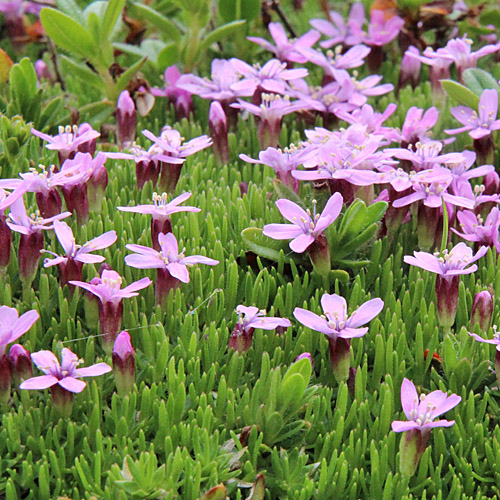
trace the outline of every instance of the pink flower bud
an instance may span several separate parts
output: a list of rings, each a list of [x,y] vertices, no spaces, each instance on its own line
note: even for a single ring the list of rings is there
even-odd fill
[[[137,121],[136,110],[134,102],[130,96],[129,92],[125,89],[120,95],[118,99],[116,115],[120,148],[122,148],[135,139]]]
[[[18,249],[18,253],[19,275],[22,282],[29,288],[38,271],[38,265],[42,254],[40,253],[44,246],[44,238],[41,231],[34,231],[29,234],[21,234]]]
[[[44,79],[49,80],[52,85],[55,81],[55,79],[52,74],[52,73],[47,65],[43,60],[40,59],[35,62],[34,66],[37,77],[39,81],[43,80]]]
[[[9,357],[11,373],[16,385],[20,384],[23,381],[33,376],[32,364],[30,355],[30,351],[26,350],[19,344],[14,344],[9,351]]]
[[[213,101],[210,106],[209,115],[209,124],[210,132],[213,142],[213,149],[216,159],[219,164],[227,164],[229,160],[228,131],[228,121],[221,104],[217,101]]]
[[[488,331],[491,325],[493,310],[493,299],[491,293],[486,290],[477,293],[474,298],[471,313],[471,318],[470,322],[472,329],[478,324],[481,331],[486,332]]]
[[[455,321],[458,303],[460,275],[450,276],[444,276],[438,275],[436,278],[436,283],[435,287],[437,298],[437,311],[439,324],[446,332],[450,331]]]
[[[135,365],[135,351],[131,345],[130,336],[127,331],[122,331],[116,338],[114,345],[112,354],[113,370],[118,393],[120,396],[124,396],[128,394],[132,391],[134,383]]]
[[[399,76],[398,89],[404,88],[409,83],[414,89],[418,84],[420,79],[421,61],[415,57],[408,54],[414,54],[417,56],[421,55],[416,47],[410,46],[403,57],[401,65],[400,75]]]
[[[493,171],[485,175],[483,182],[485,188],[484,195],[492,195],[497,194],[500,190],[500,177],[497,172]]]
[[[304,352],[295,358],[294,362],[297,362],[301,360],[302,359],[308,359],[313,367],[314,367],[314,362],[310,353],[308,352]]]
[[[11,383],[11,372],[9,358],[6,354],[0,354],[0,404],[4,404],[8,403],[10,397]]]

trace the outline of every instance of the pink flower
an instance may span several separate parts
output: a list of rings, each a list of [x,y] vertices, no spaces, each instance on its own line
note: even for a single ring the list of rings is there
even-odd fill
[[[335,193],[328,201],[322,213],[316,215],[316,204],[313,200],[313,213],[309,210],[306,211],[292,201],[285,199],[281,199],[276,202],[277,206],[284,218],[285,218],[293,224],[269,224],[264,226],[263,233],[264,235],[274,239],[281,240],[291,239],[290,248],[295,252],[302,253],[315,242],[324,231],[330,225],[336,220],[342,209],[343,203],[343,199],[341,193]]]
[[[304,63],[308,60],[302,53],[300,49],[305,48],[309,48],[317,42],[321,35],[317,31],[311,30],[294,41],[289,41],[284,28],[281,23],[269,23],[269,31],[276,45],[274,45],[263,38],[255,37],[247,37],[247,39],[261,46],[267,50],[275,54],[277,58],[281,61]]]
[[[39,313],[35,310],[31,310],[19,316],[16,309],[4,305],[0,307],[0,358],[5,355],[7,346],[15,341],[28,331],[39,318]]]
[[[478,112],[465,106],[460,106],[450,109],[453,116],[464,126],[457,129],[445,130],[447,134],[457,134],[463,132],[468,131],[470,136],[474,139],[480,139],[489,135],[494,131],[500,129],[500,119],[497,119],[498,108],[499,102],[498,91],[493,89],[487,89],[482,92],[479,102]]]
[[[363,336],[368,332],[368,327],[358,328],[373,319],[380,313],[384,306],[384,302],[379,298],[372,299],[362,305],[348,317],[347,311],[347,304],[344,298],[335,294],[324,294],[321,299],[321,303],[324,315],[320,316],[310,311],[296,307],[293,313],[296,319],[305,326],[313,330],[323,333],[333,339],[339,338],[349,339]]]
[[[403,409],[408,421],[394,421],[392,425],[393,432],[401,432],[415,430],[422,432],[429,432],[431,428],[438,427],[448,427],[454,424],[454,421],[440,420],[434,422],[434,419],[447,412],[459,404],[461,400],[460,396],[453,394],[449,396],[442,391],[438,390],[432,392],[427,395],[422,394],[419,398],[414,384],[405,377],[401,387],[401,402]]]
[[[484,246],[479,249],[475,256],[473,250],[462,242],[449,251],[445,250],[442,255],[438,254],[432,254],[425,252],[414,252],[414,256],[404,256],[405,263],[419,267],[423,269],[437,274],[445,278],[451,279],[454,276],[465,274],[471,274],[477,270],[477,264],[471,265],[487,253],[488,248]]]
[[[55,150],[59,152],[60,162],[63,163],[63,161],[74,156],[77,151],[83,152],[87,152],[89,147],[92,148],[91,144],[101,135],[87,123],[83,123],[79,127],[75,125],[63,127],[59,125],[58,134],[54,136],[47,135],[32,128],[31,131],[33,134],[47,142],[46,148],[50,150]],[[95,145],[93,148],[95,150]]]
[[[126,248],[137,253],[125,256],[125,261],[127,265],[140,269],[150,269],[154,268],[161,269],[167,269],[171,275],[180,281],[185,283],[189,282],[188,266],[200,263],[210,265],[218,265],[218,261],[201,255],[197,255],[186,257],[179,252],[177,240],[172,233],[165,234],[161,233],[158,238],[161,251],[157,251],[151,248],[135,244],[127,244]]]
[[[63,348],[61,352],[61,364],[52,352],[46,350],[33,353],[31,355],[32,360],[35,364],[45,375],[31,378],[26,380],[20,385],[20,389],[41,390],[49,388],[57,384],[67,391],[74,393],[79,393],[85,388],[86,383],[79,379],[83,377],[102,375],[111,371],[111,367],[105,363],[99,363],[88,367],[80,368],[76,367],[83,362],[76,355],[67,348]]]

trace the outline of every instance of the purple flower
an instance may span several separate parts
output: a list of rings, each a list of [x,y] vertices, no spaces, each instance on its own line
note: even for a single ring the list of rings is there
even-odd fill
[[[428,444],[431,429],[435,427],[450,427],[455,421],[439,420],[434,422],[434,419],[445,413],[460,403],[461,397],[454,394],[450,396],[439,390],[434,391],[426,395],[422,394],[419,398],[414,384],[405,377],[401,387],[401,404],[408,421],[393,421],[392,426],[393,432],[408,432],[403,436],[400,451],[400,467],[402,474],[411,477],[415,472],[419,462]]]
[[[489,135],[494,131],[500,129],[500,119],[497,119],[498,108],[499,102],[498,91],[494,89],[485,89],[482,93],[479,101],[478,112],[466,106],[459,106],[451,109],[452,114],[464,126],[457,129],[445,130],[447,134],[457,134],[463,132],[468,131],[470,136],[474,139],[480,139]]]
[[[241,79],[240,74],[229,61],[221,59],[213,59],[211,67],[211,79],[199,77],[192,74],[186,74],[181,76],[176,83],[176,87],[205,99],[216,100],[222,102],[227,102],[234,101],[236,97],[249,94],[245,92],[241,93],[231,87]]]
[[[71,212],[65,212],[56,216],[44,219],[40,218],[37,214],[32,214],[31,218],[27,214],[23,199],[21,197],[12,204],[10,213],[6,223],[12,231],[21,233],[18,249],[18,253],[19,275],[25,289],[28,289],[36,275],[41,254],[40,253],[44,245],[42,230],[49,230],[53,228],[53,221],[61,219],[70,216]]]
[[[11,375],[14,380],[14,384],[19,385],[22,381],[32,377],[32,364],[30,355],[30,351],[27,350],[19,344],[15,344],[10,348],[9,355],[9,359]]]
[[[379,314],[383,308],[384,302],[379,298],[372,299],[362,305],[348,317],[347,311],[347,304],[344,298],[335,294],[324,294],[321,299],[321,303],[324,315],[320,316],[310,311],[296,307],[293,313],[296,319],[304,325],[309,328],[323,333],[332,339],[340,338],[349,339],[363,336],[368,332],[368,327],[360,328],[359,327],[369,322]]]
[[[191,197],[191,193],[185,193],[167,202],[168,197],[167,193],[163,193],[160,197],[156,192],[153,195],[153,204],[143,205],[139,205],[132,207],[117,207],[118,211],[131,212],[152,215],[151,230],[153,244],[153,248],[159,251],[158,236],[161,233],[167,233],[172,232],[172,225],[170,219],[170,214],[181,212],[200,212],[200,208],[189,206],[178,206]]]
[[[320,316],[310,311],[296,307],[293,313],[295,318],[301,323],[310,329],[318,331],[327,335],[329,341],[330,361],[335,377],[339,381],[347,379],[349,375],[350,361],[350,339],[366,335],[368,327],[358,328],[370,321],[382,311],[385,302],[378,298],[373,299],[363,304],[348,317],[347,310],[347,305],[344,298],[335,294],[324,294],[321,299],[321,303],[324,315]]]
[[[360,2],[354,2],[350,10],[348,22],[346,23],[340,14],[334,11],[329,11],[329,17],[332,22],[321,19],[314,19],[309,22],[313,28],[330,38],[327,40],[320,42],[320,46],[324,48],[329,48],[333,46],[344,42],[348,45],[356,45],[362,42],[353,33],[353,27],[356,32],[361,29],[366,19],[365,16],[364,5]]]
[[[187,157],[192,155],[212,145],[212,139],[205,135],[192,139],[184,143],[184,139],[178,131],[169,127],[163,127],[159,138],[146,129],[142,132],[144,136],[154,142],[154,145],[165,157],[160,165],[160,179],[159,186],[163,191],[170,192],[174,191],[181,173],[182,165]],[[173,157],[175,161],[169,161],[167,157]]]
[[[52,259],[45,259],[44,263],[44,267],[51,267],[57,265],[60,273],[61,285],[68,283],[71,279],[81,279],[81,270],[84,263],[100,263],[106,259],[102,256],[94,255],[90,254],[95,251],[107,248],[117,241],[117,235],[115,231],[109,231],[89,241],[82,246],[76,244],[72,229],[64,222],[56,220],[54,223],[54,230],[59,242],[67,255],[61,256],[46,250],[43,252],[53,254],[56,258]]]
[[[461,82],[464,69],[476,67],[477,61],[478,59],[487,55],[498,51],[500,47],[499,45],[487,45],[475,52],[472,52],[472,40],[467,38],[467,34],[463,36],[465,37],[449,40],[446,46],[437,50],[436,55],[444,59],[450,60],[454,62],[457,69],[458,78]]]
[[[329,226],[336,220],[342,209],[343,203],[343,199],[340,193],[335,193],[328,201],[322,213],[317,215],[316,210],[316,203],[314,199],[313,204],[313,213],[309,210],[306,211],[292,201],[285,199],[278,200],[276,204],[283,217],[293,224],[269,224],[263,227],[263,234],[274,239],[280,240],[293,239],[290,243],[290,248],[297,253],[302,253],[315,242],[324,231]]]
[[[0,307],[0,358],[5,355],[7,346],[15,341],[30,329],[40,316],[36,310],[31,310],[19,316],[16,309],[4,305]]]
[[[454,421],[440,420],[434,422],[434,419],[450,410],[459,404],[461,400],[460,396],[453,394],[449,396],[442,391],[438,390],[432,392],[427,395],[422,394],[419,398],[414,384],[405,377],[401,387],[401,402],[403,409],[408,421],[394,421],[392,424],[393,431],[400,432],[415,430],[427,432],[432,428],[439,427],[449,427],[454,424]]]
[[[103,304],[108,302],[117,305],[124,298],[130,298],[138,295],[137,291],[143,289],[151,284],[151,280],[148,278],[143,278],[121,289],[122,281],[121,276],[115,271],[106,269],[102,271],[100,282],[96,284],[87,283],[79,281],[72,281],[71,284],[78,286],[90,292],[99,298]]]
[[[401,64],[400,73],[398,83],[398,89],[401,89],[409,83],[411,84],[412,88],[416,88],[420,80],[421,62],[418,58],[412,56],[419,56],[419,52],[417,48],[411,45],[407,50],[403,57]]]
[[[311,30],[294,41],[289,41],[284,28],[281,23],[270,23],[268,27],[271,35],[276,45],[274,45],[263,38],[255,37],[247,37],[247,39],[261,46],[272,53],[281,61],[301,63],[305,63],[307,59],[302,53],[301,49],[305,48],[309,48],[315,44],[321,36],[317,31]]]
[[[86,148],[100,136],[100,133],[95,130],[87,123],[83,123],[79,127],[75,125],[73,126],[59,127],[57,135],[51,136],[38,131],[32,128],[31,131],[33,134],[47,142],[46,149],[58,151],[61,164],[67,159],[73,157],[76,151],[87,152]]]
[[[70,281],[69,283],[84,289],[93,294],[100,299],[99,306],[99,321],[101,326],[102,342],[104,350],[109,353],[113,347],[116,337],[121,328],[123,313],[123,308],[122,299],[126,298],[130,298],[138,295],[137,291],[143,289],[151,284],[150,278],[144,278],[129,285],[122,289],[122,278],[116,271],[104,269],[100,279],[96,279],[94,283],[87,283],[79,281]]]
[[[63,348],[61,352],[61,364],[52,352],[44,350],[30,354],[32,359],[35,364],[45,375],[34,377],[24,381],[20,386],[20,389],[41,390],[55,386],[56,384],[67,391],[74,393],[79,393],[85,388],[86,383],[80,379],[81,377],[96,376],[102,375],[111,371],[111,367],[105,363],[99,363],[88,367],[80,368],[76,368],[82,363],[81,359],[67,348]]]
[[[436,284],[435,286],[437,301],[437,309],[439,324],[448,332],[454,324],[458,305],[459,285],[459,276],[463,274],[469,274],[474,272],[478,269],[476,264],[470,265],[486,254],[489,248],[485,246],[481,247],[474,257],[472,249],[462,242],[454,247],[449,253],[446,249],[441,255],[440,253],[432,254],[424,252],[414,252],[414,256],[404,256],[404,262],[437,274]]]
[[[261,148],[274,147],[279,143],[279,137],[281,130],[282,117],[296,111],[308,109],[309,105],[305,101],[299,100],[291,102],[288,95],[282,97],[276,94],[262,94],[262,102],[259,106],[240,100],[236,103],[231,105],[231,107],[248,111],[259,118],[259,123],[258,132]]]
[[[445,250],[442,255],[423,252],[414,252],[414,256],[404,256],[405,263],[419,267],[423,269],[437,274],[445,278],[450,279],[454,276],[465,274],[471,274],[477,270],[477,264],[471,265],[487,253],[488,248],[484,246],[479,249],[475,256],[473,250],[462,242],[449,251]]]
[[[238,59],[234,58],[230,60],[234,68],[243,76],[242,80],[235,83],[230,87],[241,95],[252,96],[259,88],[263,91],[271,93],[284,94],[287,89],[287,82],[299,78],[304,78],[309,74],[306,68],[288,69],[286,64],[276,59],[272,59],[266,62],[264,66],[256,65],[252,66]]]
[[[212,148],[218,164],[223,166],[229,162],[229,155],[228,132],[229,126],[227,117],[221,104],[217,101],[213,101],[210,106],[209,113],[209,128],[213,143]]]
[[[135,244],[127,244],[126,248],[136,253],[125,257],[125,261],[127,265],[140,269],[150,269],[154,268],[161,269],[167,269],[172,276],[184,283],[189,283],[189,278],[188,267],[200,263],[210,265],[218,265],[218,261],[201,255],[197,255],[185,257],[183,253],[179,253],[178,243],[175,237],[172,233],[165,234],[161,233],[158,238],[161,251],[157,251],[151,248]]]
[[[334,70],[342,70],[356,68],[362,66],[366,57],[370,52],[370,48],[365,45],[356,45],[348,50],[344,53],[342,53],[342,47],[338,46],[335,51],[329,50],[325,55],[320,51],[312,49],[302,50],[302,54],[308,58],[308,61],[323,68],[326,75],[335,79],[335,75]]]
[[[409,144],[414,145],[418,142],[423,143],[429,141],[429,131],[433,128],[437,121],[440,112],[434,107],[429,108],[425,113],[423,109],[413,106],[408,110],[402,127],[401,136],[402,148],[407,148]]]
[[[291,326],[291,322],[287,319],[283,318],[265,317],[265,311],[260,310],[256,307],[249,307],[240,305],[235,309],[239,316],[238,321],[231,335],[229,342],[229,349],[233,348],[239,352],[245,352],[250,349],[254,330],[256,329],[273,330],[279,327],[287,328]]]
[[[176,116],[179,120],[183,117],[188,118],[190,113],[193,111],[193,105],[190,92],[177,86],[177,84],[181,76],[177,66],[173,65],[174,66],[167,67],[164,74],[165,87],[163,90],[154,88],[151,89],[152,96],[166,97],[170,102],[174,104],[176,112]]]
[[[290,147],[283,150],[270,147],[259,153],[259,160],[254,159],[244,154],[240,154],[241,159],[249,163],[266,165],[271,167],[276,173],[278,179],[298,193],[299,183],[292,177],[291,172],[293,171],[314,153],[313,149],[305,147],[300,149],[292,145]]]
[[[490,212],[485,220],[479,215],[467,210],[458,212],[457,216],[462,232],[460,232],[452,228],[454,232],[466,240],[475,242],[480,245],[485,245],[489,247],[494,247],[500,253],[499,231],[500,225],[500,211],[498,207],[494,207]]]

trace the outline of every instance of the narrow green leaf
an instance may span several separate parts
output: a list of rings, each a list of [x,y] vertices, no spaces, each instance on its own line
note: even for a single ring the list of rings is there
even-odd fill
[[[222,40],[228,37],[240,29],[247,22],[244,20],[238,20],[223,25],[217,28],[208,34],[202,41],[200,46],[201,50],[204,50],[211,46],[214,43]]]
[[[467,106],[473,109],[477,109],[479,102],[479,97],[472,91],[466,87],[454,81],[450,80],[440,80],[442,87],[448,96],[452,98],[460,104]]]
[[[126,70],[118,79],[116,83],[116,93],[117,95],[125,89],[131,80],[143,66],[147,59],[148,58],[143,58],[135,63]]]
[[[104,83],[100,77],[87,66],[83,64],[77,63],[71,59],[61,54],[60,58],[63,67],[70,73],[78,77],[87,84],[99,89],[101,89],[104,87]]]
[[[103,19],[101,25],[101,43],[106,40],[109,40],[112,32],[122,11],[125,4],[125,0],[109,0],[107,4]]]
[[[91,58],[97,54],[98,50],[88,30],[79,23],[67,15],[52,8],[45,8],[41,10],[40,17],[43,27],[48,36],[61,48],[84,58]]]

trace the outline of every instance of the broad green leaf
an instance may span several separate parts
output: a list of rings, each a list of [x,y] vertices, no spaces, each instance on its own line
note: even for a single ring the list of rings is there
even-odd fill
[[[65,14],[66,14],[81,24],[85,23],[84,22],[84,17],[82,9],[80,8],[74,0],[56,0],[56,3],[59,10]]]
[[[487,89],[493,89],[500,90],[500,87],[497,82],[490,73],[478,68],[469,68],[463,72],[463,77],[465,82],[468,88],[473,91],[476,95],[481,96],[482,92]]]
[[[163,49],[159,52],[157,60],[157,66],[160,71],[164,71],[168,67],[176,63],[179,59],[179,54],[178,45],[174,41],[165,45]]]
[[[304,358],[292,364],[288,369],[283,378],[283,383],[291,377],[292,375],[299,374],[308,382],[309,382],[312,372],[312,368],[311,363],[308,359]]]
[[[118,79],[116,83],[116,91],[117,95],[123,91],[131,80],[137,73],[139,71],[146,61],[146,58],[143,58],[135,63],[126,70]]]
[[[179,42],[182,40],[182,32],[175,24],[166,17],[160,14],[150,7],[144,4],[135,3],[132,4],[130,9],[132,14],[150,23],[172,40]],[[181,3],[180,7],[183,8],[183,2],[179,2]]]
[[[218,9],[219,13],[225,22],[229,22],[242,19],[249,20],[255,19],[259,14],[261,10],[261,0],[218,0]]]
[[[63,68],[68,72],[78,77],[87,84],[99,89],[101,89],[104,87],[104,83],[100,77],[87,66],[83,64],[77,63],[71,59],[63,55],[60,58]]]
[[[36,125],[36,129],[43,131],[43,129],[48,128],[52,126],[57,124],[57,116],[62,107],[64,103],[63,99],[59,96],[49,102],[43,109],[40,115],[39,121]]]
[[[384,201],[374,203],[367,207],[367,213],[365,218],[365,222],[367,225],[376,222],[380,221],[384,215],[388,207],[388,203]]]
[[[350,239],[361,231],[365,225],[365,218],[367,213],[367,209],[365,204],[362,200],[356,199],[348,208],[343,216],[338,233],[339,240]]]
[[[482,12],[479,18],[482,25],[494,25],[498,29],[500,29],[500,12],[497,7],[493,9],[489,9]]]
[[[242,26],[247,22],[244,20],[238,20],[226,24],[217,28],[208,34],[203,40],[200,46],[202,50],[204,50],[211,46],[214,43],[223,40],[242,28]]]
[[[47,34],[58,46],[67,51],[85,58],[92,58],[97,54],[98,49],[93,40],[91,35],[87,29],[75,20],[63,13],[51,8],[45,8],[41,10],[40,17],[43,27]]]
[[[110,41],[115,41],[123,37],[126,30],[125,25],[120,16],[118,16],[112,25],[108,26],[105,19],[106,13],[109,6],[110,2],[102,0],[97,0],[88,5],[83,12],[83,16],[87,21],[87,26],[89,22],[89,18],[92,14],[97,16],[99,20],[98,38],[96,38],[96,44],[102,48],[102,45]]]
[[[219,485],[212,488],[201,497],[200,500],[225,500],[226,498],[226,489],[223,485]]]
[[[466,87],[452,80],[440,80],[443,89],[449,97],[453,98],[458,104],[464,105],[473,109],[477,109],[479,102],[479,97],[472,91]]]
[[[103,19],[101,25],[101,42],[105,40],[109,40],[115,26],[119,18],[125,4],[125,0],[109,0],[107,4]]]

